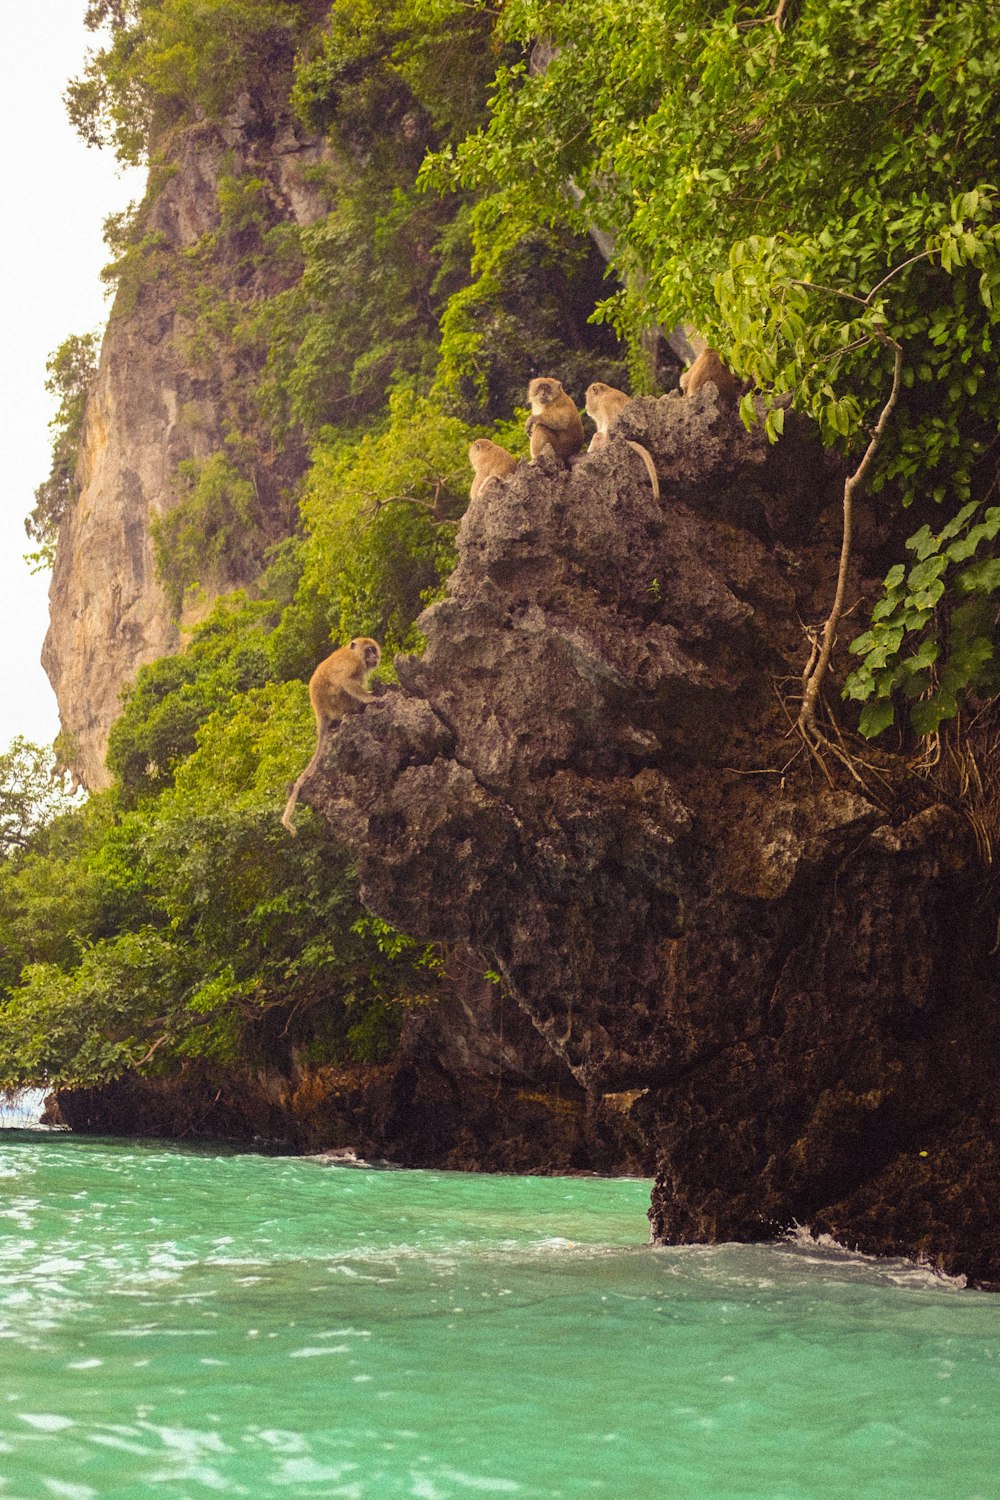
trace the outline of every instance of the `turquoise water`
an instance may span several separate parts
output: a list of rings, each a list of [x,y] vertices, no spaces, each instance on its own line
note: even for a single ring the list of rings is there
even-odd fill
[[[199,1500],[211,1496],[447,1500],[489,1496],[704,1500],[991,1500],[1000,1494],[1000,1298],[963,1290],[904,1263],[879,1264],[807,1244],[654,1250],[646,1246],[648,1183],[630,1180],[510,1178],[328,1166],[312,1160],[211,1153],[27,1132],[0,1133],[0,1500]]]

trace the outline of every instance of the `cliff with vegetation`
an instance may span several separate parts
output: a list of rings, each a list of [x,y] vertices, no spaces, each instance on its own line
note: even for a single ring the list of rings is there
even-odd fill
[[[250,1137],[434,1165],[657,1173],[651,1220],[661,1241],[758,1237],[804,1222],[876,1251],[906,1251],[989,1283],[1000,1280],[995,1212],[995,880],[997,671],[996,330],[1000,252],[993,128],[1000,85],[996,40],[973,0],[929,21],[913,0],[787,8],[642,4],[603,14],[532,6],[401,0],[377,9],[349,0],[92,0],[97,51],[67,96],[78,129],[150,170],[146,199],[108,228],[117,298],[98,361],[87,339],[68,339],[49,369],[62,403],[52,468],[28,527],[54,564],[47,662],[64,716],[59,751],[92,795],[60,815],[41,797],[0,866],[0,1078],[50,1083],[75,1127]],[[526,461],[524,388],[535,373],[558,376],[578,406],[595,379],[637,393],[610,445],[563,468],[544,454],[468,502],[470,440],[487,435]],[[279,811],[315,740],[305,681],[331,646],[361,634],[383,643],[377,702],[342,726],[287,835]],[[681,395],[661,329],[693,322],[740,374],[742,401]],[[659,502],[638,455],[619,436],[646,446],[660,474]]]
[[[294,526],[293,487],[306,465],[301,443],[268,452],[256,422],[239,423],[238,408],[261,376],[263,352],[250,341],[225,348],[205,335],[208,296],[229,297],[233,311],[276,296],[292,284],[296,263],[260,253],[261,240],[275,227],[295,231],[319,220],[327,200],[312,173],[323,160],[323,145],[286,117],[274,118],[263,103],[242,95],[227,118],[175,129],[149,203],[140,211],[141,249],[134,247],[109,325],[87,399],[77,462],[78,494],[59,528],[50,593],[50,625],[42,659],[58,699],[67,760],[84,785],[96,791],[112,781],[105,762],[109,732],[121,709],[121,696],[141,667],[181,647],[181,633],[217,595],[257,578],[267,546],[287,536]],[[176,554],[198,548],[197,569],[188,554],[165,560],[167,528]]]

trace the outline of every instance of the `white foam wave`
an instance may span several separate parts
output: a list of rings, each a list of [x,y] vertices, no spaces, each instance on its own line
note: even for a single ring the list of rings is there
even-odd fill
[[[873,1270],[895,1284],[902,1286],[966,1289],[968,1279],[963,1275],[950,1275],[936,1268],[927,1259],[890,1258],[867,1254],[838,1242],[833,1236],[825,1233],[815,1234],[809,1226],[796,1224],[786,1235],[783,1245],[796,1253],[798,1257],[816,1264],[832,1264],[848,1271],[852,1266],[869,1272]]]

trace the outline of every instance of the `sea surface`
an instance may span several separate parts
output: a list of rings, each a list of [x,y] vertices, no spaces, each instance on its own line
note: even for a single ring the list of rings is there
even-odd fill
[[[632,1500],[992,1500],[1000,1495],[1000,1297],[968,1290],[905,1262],[878,1263],[805,1240],[776,1246],[658,1249],[647,1246],[649,1182],[592,1178],[524,1178],[404,1171],[18,1130],[0,1131],[0,1500],[204,1500],[208,1497],[466,1500],[492,1496]]]

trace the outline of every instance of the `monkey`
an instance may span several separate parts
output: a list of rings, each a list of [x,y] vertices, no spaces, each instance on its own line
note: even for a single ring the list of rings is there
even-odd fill
[[[725,366],[716,350],[707,346],[680,378],[680,389],[687,396],[691,396],[706,383],[714,383],[718,391],[720,400],[726,402],[739,401],[743,388],[737,377]]]
[[[588,387],[585,400],[587,413],[595,422],[597,429],[589,446],[589,451],[596,451],[607,443],[610,427],[633,398],[622,391],[596,381]],[[644,446],[629,439],[624,440],[642,458],[650,478],[654,499],[658,501],[660,497],[660,487],[652,457]]]
[[[488,479],[495,477],[501,478],[513,473],[517,466],[518,460],[500,445],[486,438],[479,438],[471,444],[468,451],[469,460],[475,472],[470,491],[470,501],[475,501]]]
[[[310,678],[308,687],[317,727],[317,746],[311,760],[292,787],[281,821],[290,834],[296,837],[297,831],[292,821],[292,815],[302,786],[314,773],[326,748],[330,733],[346,714],[356,711],[354,704],[372,702],[375,696],[366,690],[367,679],[380,663],[382,652],[377,642],[372,638],[358,637],[336,650],[319,664]]]
[[[558,380],[550,377],[536,377],[529,382],[527,393],[532,412],[526,423],[526,430],[529,434],[531,459],[536,459],[546,444],[550,444],[558,458],[568,462],[584,445],[584,431],[579,411]]]
[[[603,446],[606,441],[609,428],[633,398],[624,392],[600,382],[593,382],[587,389],[585,396],[585,405],[588,414],[595,423],[597,430],[591,442],[589,451],[594,451]]]

